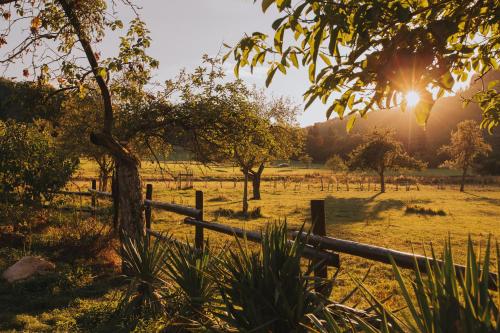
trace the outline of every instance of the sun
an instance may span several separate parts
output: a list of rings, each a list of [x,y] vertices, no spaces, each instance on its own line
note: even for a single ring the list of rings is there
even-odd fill
[[[414,91],[408,91],[405,97],[407,106],[411,108],[412,107],[416,106],[420,100],[420,96],[418,92]]]

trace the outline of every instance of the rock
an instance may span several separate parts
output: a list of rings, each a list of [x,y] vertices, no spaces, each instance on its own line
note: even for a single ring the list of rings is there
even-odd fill
[[[43,273],[47,271],[55,269],[55,264],[44,259],[40,257],[28,256],[24,257],[4,271],[2,277],[10,283],[22,280],[30,277],[37,273]]]

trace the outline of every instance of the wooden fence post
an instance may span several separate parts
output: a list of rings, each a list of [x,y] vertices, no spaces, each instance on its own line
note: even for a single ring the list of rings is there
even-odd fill
[[[94,193],[92,193],[91,200],[92,213],[95,218],[96,215],[96,194]],[[96,190],[96,180],[92,178],[91,185],[92,190]]]
[[[146,227],[147,229],[151,229],[151,225],[152,209],[150,204],[146,204],[145,207],[145,217]],[[146,200],[152,200],[153,186],[152,184],[147,184],[146,187]]]
[[[319,236],[326,236],[325,206],[324,200],[311,200],[311,220],[313,227],[312,234]],[[325,294],[327,293],[327,287],[326,283],[322,279],[327,279],[327,265],[321,264],[317,260],[313,260],[313,265],[317,266],[314,270],[314,276],[319,279],[315,283],[315,291]]]
[[[204,242],[204,231],[203,227],[197,226],[195,228],[195,248],[202,251],[203,250]],[[196,220],[203,221],[203,191],[196,191],[196,209],[200,210],[200,213]]]

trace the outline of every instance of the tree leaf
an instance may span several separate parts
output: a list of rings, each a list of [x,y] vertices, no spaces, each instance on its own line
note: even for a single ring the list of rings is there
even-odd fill
[[[273,68],[272,66],[268,72],[268,73],[265,84],[267,88],[268,87],[272,81],[274,74],[276,73],[277,67],[273,66]]]
[[[417,123],[424,128],[430,115],[431,110],[434,104],[434,100],[433,102],[432,97],[428,91],[426,94],[422,94],[420,102],[415,106],[414,110]]]
[[[448,90],[451,90],[455,82],[454,78],[453,77],[449,71],[447,71],[440,77],[439,81],[440,85],[444,88]]]
[[[276,1],[274,0],[263,0],[262,3],[262,11],[265,12],[266,12],[266,11],[270,6],[271,5]]]
[[[356,121],[357,117],[356,115],[351,115],[348,120],[346,124],[346,128],[347,132],[350,132],[352,129]]]
[[[291,63],[295,66],[293,67],[299,68],[299,65],[297,57],[295,52],[290,52],[289,57],[289,59],[293,62]]]

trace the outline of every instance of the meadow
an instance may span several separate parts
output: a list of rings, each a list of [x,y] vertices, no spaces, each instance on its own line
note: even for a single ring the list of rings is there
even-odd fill
[[[264,181],[261,186],[262,200],[249,200],[251,210],[260,209],[260,216],[244,219],[236,215],[241,210],[243,185],[237,168],[226,166],[205,167],[195,164],[183,163],[169,164],[164,168],[174,174],[190,168],[194,175],[193,188],[180,189],[175,181],[169,180],[144,182],[153,184],[153,200],[168,202],[195,207],[195,190],[202,190],[204,194],[204,218],[208,221],[213,221],[249,230],[263,230],[267,224],[286,221],[290,228],[298,229],[304,224],[308,228],[310,220],[310,199],[325,199],[327,230],[328,236],[361,242],[408,252],[431,255],[431,243],[437,254],[441,253],[445,240],[450,238],[457,263],[465,263],[466,243],[469,235],[475,244],[484,246],[489,236],[495,241],[500,237],[500,185],[470,185],[464,193],[458,192],[458,185],[447,185],[439,187],[435,185],[411,185],[408,192],[405,186],[389,184],[386,193],[380,193],[371,182],[369,191],[366,181],[360,191],[359,182],[352,181],[347,192],[345,184],[340,183],[338,188],[332,177],[332,172],[320,165],[309,168],[302,166],[280,168],[272,167],[263,172]],[[351,276],[362,278],[370,267],[370,273],[366,281],[376,296],[384,299],[393,294],[397,294],[397,286],[390,266],[347,255],[341,254],[341,270],[338,276],[338,286],[334,290],[334,298],[348,293],[354,286]],[[152,229],[170,234],[180,239],[194,240],[194,227],[181,223],[184,217],[171,213],[153,210]],[[455,176],[457,172],[441,169],[430,169],[414,175],[425,181],[433,177]],[[205,235],[212,245],[226,244],[232,241],[232,237],[206,230]],[[144,178],[155,179],[162,178],[155,164],[145,162],[143,173]],[[80,170],[80,175],[92,176],[91,165],[85,162]],[[89,181],[78,181],[80,188],[88,187]],[[278,179],[286,176],[292,180],[285,182]],[[427,210],[432,214],[424,214],[420,210]],[[361,175],[352,174],[353,180]],[[324,177],[322,190],[320,178]],[[377,181],[376,177],[371,176],[371,181]],[[330,275],[336,271],[332,267]],[[209,180],[200,180],[203,176]]]
[[[469,235],[475,244],[484,246],[489,236],[495,241],[500,237],[500,185],[471,185],[461,194],[457,185],[411,185],[408,191],[405,186],[389,184],[386,193],[379,193],[372,184],[363,184],[363,191],[354,180],[348,192],[344,184],[327,184],[327,177],[331,177],[331,172],[320,165],[313,167],[268,168],[264,173],[264,180],[261,186],[262,200],[250,200],[250,210],[260,209],[259,215],[246,219],[231,214],[241,210],[242,179],[231,180],[238,175],[238,169],[226,166],[192,168],[194,175],[193,187],[179,189],[177,182],[161,177],[153,164],[143,163],[144,186],[149,183],[153,184],[153,200],[195,206],[195,189],[204,191],[204,216],[206,220],[251,230],[263,230],[267,224],[286,221],[290,229],[308,228],[310,220],[310,199],[324,199],[326,207],[327,235],[334,237],[423,254],[430,254],[430,243],[440,255],[445,240],[450,237],[457,263],[465,263],[466,242]],[[109,251],[94,251],[89,246],[97,241],[92,236],[102,231],[95,223],[88,213],[52,211],[41,214],[39,218],[45,222],[32,225],[29,247],[17,248],[7,247],[2,249],[1,270],[27,254],[41,255],[56,262],[56,272],[17,284],[15,288],[4,282],[0,283],[0,331],[71,331],[104,332],[123,329],[120,322],[113,321],[113,312],[119,301],[124,282],[116,273],[120,258]],[[355,287],[354,278],[361,279],[370,270],[364,284],[378,298],[395,310],[403,304],[391,266],[347,255],[340,254],[341,265],[331,298],[338,301]],[[190,242],[194,241],[194,227],[182,223],[184,216],[153,210],[152,229]],[[96,177],[95,166],[85,161],[67,188],[85,190],[91,185],[89,180]],[[213,249],[236,246],[233,237],[205,230],[205,236]],[[60,196],[61,204],[72,206],[88,206],[89,198]],[[106,223],[110,221],[109,200],[99,198],[97,203],[104,215],[98,215],[97,220]],[[166,323],[143,320],[138,322],[136,330],[152,331]],[[361,293],[356,293],[347,305],[366,305]],[[186,164],[167,164],[170,170],[184,172]],[[446,175],[447,170],[427,170],[429,177]],[[286,173],[291,179],[286,182],[274,180]],[[329,271],[330,278],[338,271],[331,267]],[[325,178],[322,191],[320,179],[323,174]],[[249,243],[249,248],[256,248],[255,244]],[[409,276],[413,273],[404,271]]]

